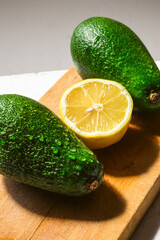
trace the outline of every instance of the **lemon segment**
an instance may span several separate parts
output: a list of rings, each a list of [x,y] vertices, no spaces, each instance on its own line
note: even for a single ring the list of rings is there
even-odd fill
[[[61,118],[66,125],[80,138],[88,147],[92,149],[103,148],[115,143],[121,139],[124,135],[128,128],[132,113],[133,107],[133,102],[131,97],[127,90],[120,84],[114,81],[99,79],[88,79],[72,85],[68,90],[66,90],[61,98],[60,103],[60,114]]]

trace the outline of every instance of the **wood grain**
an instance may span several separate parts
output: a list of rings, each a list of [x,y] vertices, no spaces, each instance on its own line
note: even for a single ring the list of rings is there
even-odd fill
[[[29,240],[78,240],[128,240],[139,222],[159,191],[160,185],[160,111],[149,115],[145,115],[134,113],[131,123],[127,132],[121,141],[107,148],[95,151],[99,159],[104,164],[105,175],[103,183],[98,190],[87,196],[83,197],[69,197],[48,192],[11,181],[1,176],[0,181],[0,239]],[[62,94],[67,88],[81,79],[74,67],[72,67],[39,101],[57,114],[59,114],[58,108],[59,100]]]

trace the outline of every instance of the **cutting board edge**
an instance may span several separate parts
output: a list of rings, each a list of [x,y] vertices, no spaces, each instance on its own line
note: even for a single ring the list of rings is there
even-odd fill
[[[120,236],[117,240],[129,240],[134,233],[137,227],[147,212],[149,208],[153,202],[156,198],[158,194],[160,191],[160,176],[158,176],[157,179],[152,187],[145,197],[141,203],[141,204],[137,209],[137,210],[130,221],[129,221],[127,226],[125,228]],[[143,209],[142,206],[142,205],[143,205]]]

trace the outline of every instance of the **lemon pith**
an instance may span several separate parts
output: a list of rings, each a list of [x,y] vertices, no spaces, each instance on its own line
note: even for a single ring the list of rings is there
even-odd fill
[[[89,79],[75,84],[67,90],[65,92],[62,97],[60,101],[60,115],[62,119],[68,127],[76,133],[84,142],[87,146],[93,149],[105,147],[114,143],[118,141],[122,138],[126,131],[128,127],[131,117],[133,106],[132,99],[126,89],[120,84],[112,81],[99,79]]]

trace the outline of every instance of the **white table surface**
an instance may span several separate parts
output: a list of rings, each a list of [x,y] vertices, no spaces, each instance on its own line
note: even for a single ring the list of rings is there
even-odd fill
[[[55,71],[36,73],[31,73],[15,75],[7,76],[0,76],[0,94],[6,94],[11,93],[18,94],[29,97],[36,100],[39,100],[42,95],[55,83],[61,77],[62,77],[67,70],[58,70],[60,71]],[[159,194],[151,206],[138,226],[130,240],[160,240],[160,194]],[[160,61],[156,62],[159,68],[160,68]]]

